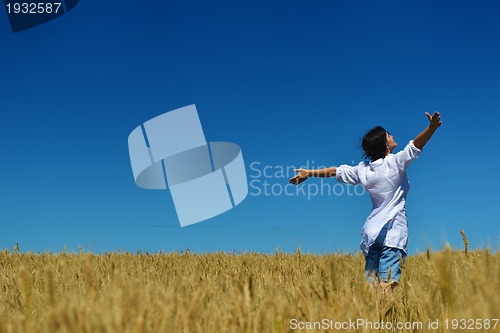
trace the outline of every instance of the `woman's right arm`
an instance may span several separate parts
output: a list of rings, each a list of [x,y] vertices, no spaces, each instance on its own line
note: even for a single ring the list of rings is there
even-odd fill
[[[440,127],[442,123],[441,121],[440,114],[439,112],[435,112],[431,117],[430,114],[426,112],[427,113],[425,113],[428,118],[430,122],[430,124],[419,134],[417,136],[413,141],[413,143],[415,147],[421,150],[430,139],[438,128]]]

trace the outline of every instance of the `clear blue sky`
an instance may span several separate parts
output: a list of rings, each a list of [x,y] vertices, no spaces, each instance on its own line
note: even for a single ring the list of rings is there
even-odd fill
[[[459,230],[464,228],[474,249],[487,246],[499,249],[498,187],[500,100],[500,4],[496,1],[198,1],[160,1],[138,2],[85,0],[67,14],[51,22],[16,34],[11,33],[6,13],[0,10],[0,110],[1,114],[0,247],[12,249],[17,241],[22,251],[44,251],[79,250],[98,252],[120,250],[137,251],[245,251],[274,252],[276,248],[316,253],[358,250],[361,227],[372,206],[368,196],[349,195],[333,178],[324,183],[344,195],[255,195],[257,190],[251,187],[246,201],[229,212],[193,226],[180,228],[169,191],[145,191],[134,184],[128,153],[127,136],[136,126],[164,112],[195,103],[208,141],[231,141],[241,146],[249,180],[267,181],[276,192],[283,189],[292,173],[280,173],[286,166],[357,164],[361,158],[360,139],[367,130],[380,124],[392,133],[401,148],[428,124],[424,112],[441,111],[443,125],[408,170],[411,186],[407,205],[410,233],[409,250],[438,249],[448,241],[453,247],[462,247]],[[267,165],[270,178],[256,176]],[[319,179],[310,179],[305,186],[320,186]]]

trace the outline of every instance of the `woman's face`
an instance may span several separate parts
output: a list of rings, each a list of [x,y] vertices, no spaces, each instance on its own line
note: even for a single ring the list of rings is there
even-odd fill
[[[386,131],[387,139],[387,143],[389,154],[390,152],[391,154],[395,147],[396,148],[398,144],[397,143],[394,139],[394,137],[387,132]]]

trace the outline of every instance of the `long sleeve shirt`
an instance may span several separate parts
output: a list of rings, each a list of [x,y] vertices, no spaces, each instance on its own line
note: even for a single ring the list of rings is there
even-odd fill
[[[412,139],[403,150],[395,154],[390,154],[373,162],[363,161],[356,166],[340,165],[336,172],[336,178],[339,182],[356,185],[361,184],[369,192],[373,207],[361,230],[362,239],[360,247],[364,255],[368,254],[369,248],[374,242],[383,227],[388,224],[387,234],[384,242],[385,246],[402,249],[407,254],[408,232],[408,224],[405,207],[406,198],[410,185],[406,170],[410,163],[420,155],[421,150],[415,147]]]

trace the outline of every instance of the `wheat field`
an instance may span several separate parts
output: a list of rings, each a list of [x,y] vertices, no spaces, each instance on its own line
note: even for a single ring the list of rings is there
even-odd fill
[[[38,332],[156,332],[234,332],[238,333],[287,332],[471,332],[500,332],[500,323],[496,324],[500,315],[500,254],[487,249],[473,251],[453,250],[448,246],[440,251],[410,255],[404,264],[402,278],[392,297],[371,292],[364,278],[364,259],[361,253],[315,255],[298,252],[289,254],[278,251],[271,255],[255,253],[216,253],[198,254],[187,252],[159,253],[152,254],[119,252],[96,255],[91,253],[23,253],[5,250],[0,253],[0,333],[15,332],[23,333]]]

